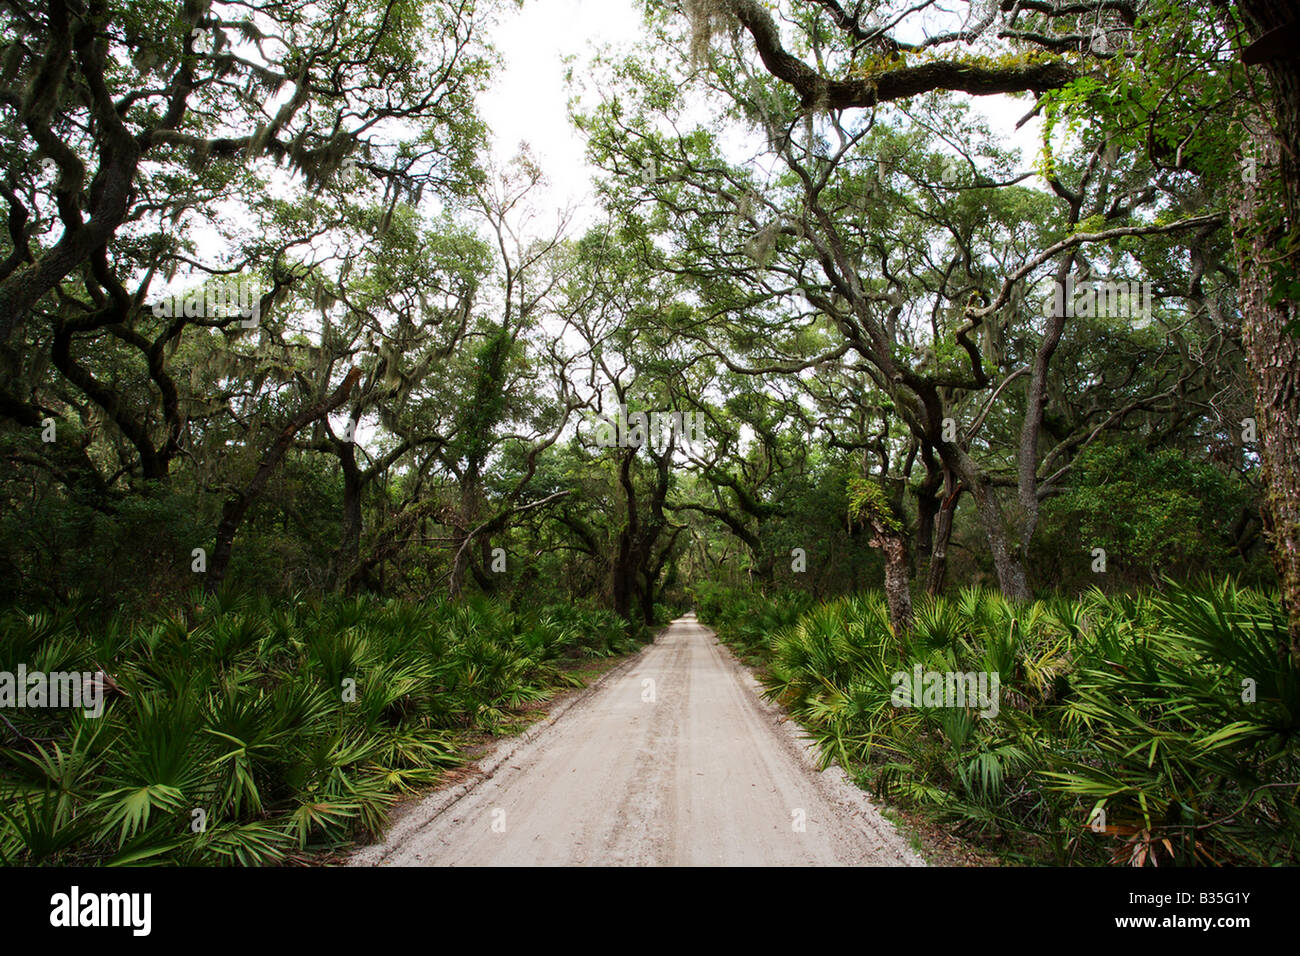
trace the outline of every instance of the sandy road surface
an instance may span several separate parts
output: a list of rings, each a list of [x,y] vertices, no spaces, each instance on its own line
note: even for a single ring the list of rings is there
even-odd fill
[[[458,787],[431,795],[401,815],[384,843],[360,850],[351,865],[912,865],[921,863],[903,840],[837,767],[818,774],[795,725],[758,697],[756,682],[692,615],[674,622],[653,645],[607,674],[562,709],[481,761],[481,773]]]

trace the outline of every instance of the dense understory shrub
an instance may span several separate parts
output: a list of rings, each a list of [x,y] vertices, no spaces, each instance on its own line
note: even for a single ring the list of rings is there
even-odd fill
[[[76,710],[7,710],[0,751],[0,863],[68,865],[91,863],[267,864],[381,833],[396,797],[426,785],[459,761],[457,738],[468,731],[506,732],[521,718],[520,710],[550,697],[557,689],[581,684],[572,663],[630,651],[645,638],[612,613],[566,605],[519,612],[488,600],[416,603],[370,599],[282,602],[268,597],[194,594],[186,609],[131,627],[118,618],[88,626],[73,606],[60,615],[11,612],[0,620],[0,670],[106,672],[115,687],[100,718]]]
[[[775,601],[765,613],[754,596],[711,594],[700,616],[720,622],[719,635],[746,650],[762,650],[766,694],[786,705],[820,746],[824,765],[835,759],[878,793],[906,804],[924,806],[1015,858],[1059,863],[1293,864],[1300,860],[1300,676],[1278,650],[1285,638],[1285,620],[1275,595],[1224,583],[1108,597],[1095,589],[1077,600],[1057,598],[1018,605],[989,590],[918,600],[913,631],[896,638],[882,596],[870,593],[815,606],[760,640],[740,620],[772,621],[781,614]],[[944,700],[898,700],[899,674],[911,675],[919,665],[923,674],[997,674],[1000,682],[996,709]]]

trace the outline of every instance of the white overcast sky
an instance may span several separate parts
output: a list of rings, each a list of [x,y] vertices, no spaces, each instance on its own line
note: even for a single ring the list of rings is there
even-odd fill
[[[644,34],[641,19],[633,0],[531,0],[520,10],[507,13],[491,35],[505,62],[481,102],[482,113],[494,136],[494,154],[499,163],[511,159],[522,141],[528,143],[551,185],[551,205],[581,204],[590,194],[591,169],[586,162],[584,141],[568,120],[567,105],[571,93],[565,82],[563,57],[575,53],[582,62],[603,44],[632,44]]]

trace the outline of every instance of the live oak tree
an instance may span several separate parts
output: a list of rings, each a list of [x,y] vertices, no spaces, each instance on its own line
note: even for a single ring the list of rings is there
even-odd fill
[[[279,410],[278,437],[267,444],[256,434],[264,425],[239,421],[265,454],[246,484],[231,487],[219,527],[209,583],[220,583],[235,529],[296,434],[338,407],[356,378],[338,358],[267,375],[300,345],[285,341],[277,323],[330,283],[320,278],[349,256],[321,254],[322,245],[354,246],[387,229],[398,206],[432,193],[454,194],[470,183],[483,134],[472,101],[487,76],[489,53],[478,37],[482,14],[473,5],[406,2],[343,4],[119,3],[9,3],[1,13],[7,44],[0,73],[9,247],[0,269],[0,412],[30,428],[35,416],[92,413],[106,422],[116,461],[71,460],[63,449],[45,454],[66,464],[55,473],[115,495],[136,482],[167,480],[175,460],[193,450],[196,433],[233,407],[261,404],[223,388],[221,375],[236,370],[258,389],[273,382],[301,391],[300,405]],[[162,281],[180,274],[195,283],[249,281],[258,287],[253,316],[192,310],[157,314]],[[221,210],[241,217],[243,228],[222,235],[218,253],[199,253],[203,221],[216,221]],[[228,340],[205,370],[181,365],[188,343],[216,332]],[[307,386],[313,370],[328,376]]]
[[[1017,185],[1023,178],[972,121],[941,101],[908,108],[908,128],[880,112],[853,114],[853,109],[949,87],[987,92],[1038,91],[1080,75],[1094,51],[1045,72],[1014,58],[1000,65],[874,63],[861,90],[821,82],[780,45],[775,21],[759,5],[719,3],[702,28],[695,6],[694,39],[713,22],[741,27],[752,35],[760,63],[744,48],[740,30],[718,28],[716,48],[696,45],[665,66],[630,59],[612,68],[617,92],[581,122],[593,133],[593,152],[638,198],[613,200],[649,232],[673,236],[670,255],[662,243],[645,246],[660,268],[684,276],[731,339],[733,369],[764,375],[790,374],[855,355],[911,433],[929,470],[923,494],[952,508],[965,492],[974,503],[1002,589],[1010,596],[1029,596],[1025,559],[1041,502],[1068,472],[1074,455],[1104,429],[1123,426],[1133,413],[1165,403],[1196,371],[1186,368],[1107,409],[1085,406],[1067,431],[1046,447],[1043,434],[1053,357],[1075,323],[1063,312],[1040,325],[1042,302],[1029,293],[1037,279],[1089,278],[1094,261],[1120,260],[1125,252],[1107,248],[1132,237],[1187,233],[1216,224],[1219,216],[1167,216],[1168,190],[1154,187],[1133,157],[1115,158],[1112,144],[1098,138],[1048,162],[1051,200]],[[655,130],[658,114],[680,130],[690,109],[679,75],[731,102],[730,118],[755,123],[766,141],[764,155],[785,169],[765,175],[727,162],[719,145],[720,129],[701,124],[670,138]],[[803,4],[792,21],[800,48],[854,77],[861,68],[858,28],[827,20],[820,4]],[[1008,404],[1017,409],[1013,459],[979,431],[994,424]],[[717,327],[698,322],[682,331],[706,343]],[[908,82],[896,87],[880,80],[890,70],[904,71]],[[933,516],[944,512],[930,503],[925,514],[927,539]],[[668,23],[661,37],[684,44]],[[1183,295],[1182,288],[1164,288],[1159,299]],[[692,57],[709,67],[692,74]]]
[[[753,378],[722,369],[706,394],[686,397],[694,411],[706,425],[709,442],[688,457],[700,494],[686,496],[679,502],[668,505],[681,515],[690,512],[718,521],[748,547],[753,581],[759,588],[773,585],[780,551],[766,532],[771,520],[786,513],[779,492],[787,475],[801,470],[815,435],[803,418],[796,398],[781,394],[782,382],[756,383]],[[700,352],[700,361],[707,361],[707,353]]]
[[[455,478],[458,493],[454,504],[443,509],[440,520],[449,527],[454,556],[449,576],[449,592],[454,598],[461,595],[467,570],[472,571],[484,590],[490,590],[491,537],[504,531],[516,513],[546,506],[565,495],[565,491],[534,500],[527,494],[540,456],[560,438],[575,411],[583,405],[570,383],[570,363],[557,349],[545,322],[563,308],[554,295],[566,277],[568,265],[562,249],[568,222],[562,214],[547,228],[539,227],[531,202],[544,177],[534,161],[524,150],[502,171],[491,170],[472,190],[471,207],[484,225],[496,260],[497,295],[489,300],[491,311],[473,348],[473,363],[467,391],[459,397],[455,438],[438,452],[443,465]],[[489,500],[486,486],[496,457],[509,447],[521,465],[496,500]],[[476,547],[480,562],[471,560]]]
[[[1061,585],[1101,536],[1118,556],[1112,583],[1135,581],[1135,562],[1193,573],[1234,547],[1244,567],[1258,528],[1259,456],[1278,474],[1267,413],[1255,411],[1243,350],[1286,358],[1287,339],[1268,352],[1241,312],[1263,313],[1235,291],[1278,234],[1252,230],[1280,184],[1264,156],[1249,204],[1236,158],[1250,115],[1270,115],[1240,69],[1231,31],[1186,31],[1172,3],[842,4],[654,1],[646,49],[575,76],[595,92],[577,119],[589,137],[608,220],[581,237],[527,214],[543,172],[525,152],[505,171],[480,160],[487,143],[472,103],[492,64],[480,32],[488,6],[431,2],[266,5],[10,3],[0,11],[11,43],[0,60],[8,233],[0,252],[0,301],[19,304],[38,279],[76,261],[24,307],[8,309],[0,357],[1,563],[15,593],[66,601],[83,581],[106,595],[130,582],[154,601],[191,582],[190,549],[208,548],[209,586],[464,596],[478,591],[529,602],[543,591],[599,601],[646,622],[684,577],[835,595],[884,582],[900,632],[911,578],[931,592],[992,578],[1012,596]],[[1050,283],[1112,276],[1150,278],[1151,320],[1050,312]],[[704,448],[599,445],[591,414],[620,417],[619,407],[700,414]],[[965,101],[989,93],[1017,93],[1048,130],[1042,153],[1018,159]],[[255,316],[153,309],[165,297],[248,281],[257,294]],[[1214,491],[1232,540],[1178,489],[1158,494],[1176,480]],[[1177,556],[1132,539],[1143,527],[1167,532]],[[1142,476],[1153,476],[1150,498],[1113,513]],[[97,112],[111,102],[137,156]],[[1262,445],[1244,436],[1241,419],[1255,416]]]
[[[969,4],[944,20],[945,7],[935,2],[846,6],[835,0],[794,3],[788,22],[809,41],[791,53],[767,5],[751,0],[711,0],[687,4],[697,57],[706,51],[715,35],[739,29],[747,33],[765,69],[794,92],[804,112],[868,108],[938,90],[975,95],[1027,92],[1040,96],[1065,87],[1120,95],[1101,111],[1112,118],[1139,119],[1151,157],[1175,169],[1194,167],[1195,142],[1215,136],[1214,96],[1228,88],[1215,73],[1233,75],[1231,66],[1204,56],[1206,45],[1195,36],[1212,22],[1207,4],[1102,0],[1097,3],[1022,2],[1011,0]],[[1291,654],[1300,659],[1300,473],[1294,449],[1298,446],[1300,341],[1295,334],[1296,245],[1294,224],[1300,167],[1300,78],[1289,44],[1300,14],[1295,0],[1215,0],[1246,62],[1257,67],[1271,92],[1271,102],[1261,108],[1254,91],[1242,116],[1250,173],[1228,203],[1237,240],[1245,339],[1256,388],[1261,453],[1269,490],[1270,537],[1291,625]],[[1041,360],[1032,372],[1021,452],[1031,452],[1046,371]],[[1019,574],[991,538],[1005,592],[1020,594]],[[1035,511],[1033,481],[1020,481],[1019,508],[1031,524]],[[1190,122],[1177,135],[1179,98],[1200,99]],[[995,56],[965,54],[961,48],[995,38]],[[1057,331],[1050,328],[1037,354],[1050,357]],[[1022,480],[1034,466],[1032,454],[1021,454]],[[1191,78],[1208,65],[1213,71],[1207,81]],[[1125,71],[1136,57],[1142,71]]]
[[[705,376],[683,344],[664,334],[661,317],[686,312],[674,285],[652,269],[638,252],[639,237],[610,225],[591,231],[574,249],[577,264],[566,286],[565,323],[574,336],[575,369],[586,393],[586,413],[574,446],[603,477],[604,488],[592,515],[581,518],[570,511],[561,518],[585,543],[604,536],[608,565],[608,595],[613,610],[630,619],[636,613],[647,623],[653,622],[658,591],[685,525],[670,516],[670,500],[689,456],[705,450],[690,450],[688,428],[663,423],[663,413],[688,414],[692,396],[699,398]],[[707,427],[701,443],[708,448]]]
[[[491,248],[468,228],[445,219],[427,227],[408,206],[394,216],[387,232],[347,260],[345,276],[332,284],[330,295],[356,319],[351,345],[354,360],[366,371],[345,408],[347,418],[336,426],[326,419],[312,447],[335,457],[342,473],[342,530],[331,573],[332,584],[352,593],[373,580],[373,571],[394,544],[390,529],[413,526],[405,507],[380,517],[380,527],[366,521],[366,500],[396,466],[422,470],[435,451],[446,447],[455,435],[456,421],[444,394],[462,371],[455,358],[466,345],[480,291],[492,273]],[[376,546],[362,549],[363,535]]]

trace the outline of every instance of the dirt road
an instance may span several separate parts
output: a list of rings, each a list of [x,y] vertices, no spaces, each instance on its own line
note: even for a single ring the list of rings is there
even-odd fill
[[[837,767],[819,774],[796,726],[759,698],[756,682],[692,615],[674,622],[653,645],[612,671],[523,736],[508,741],[480,764],[482,771],[465,784],[430,796],[400,815],[385,843],[360,850],[351,865],[920,865],[906,843]]]

